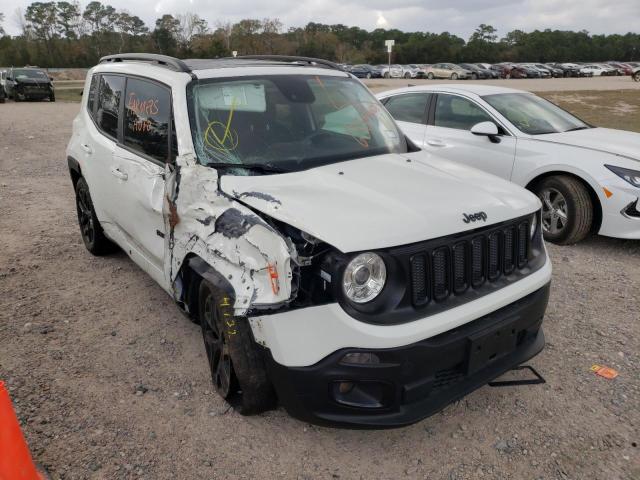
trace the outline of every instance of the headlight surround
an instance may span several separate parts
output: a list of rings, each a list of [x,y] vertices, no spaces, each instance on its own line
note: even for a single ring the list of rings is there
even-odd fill
[[[625,168],[616,166],[609,165],[605,165],[605,167],[633,186],[640,188],[640,171]]]
[[[372,252],[366,252],[358,255],[352,259],[347,265],[344,271],[342,281],[342,289],[345,296],[348,300],[357,304],[361,304],[366,303],[376,298],[384,288],[387,277],[387,271],[385,263],[381,256]]]
[[[531,216],[530,225],[530,240],[533,240],[535,236],[537,228],[537,224],[538,214],[537,212]]]

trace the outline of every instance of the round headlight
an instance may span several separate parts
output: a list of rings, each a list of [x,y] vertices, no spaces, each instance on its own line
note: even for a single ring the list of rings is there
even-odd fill
[[[537,214],[534,214],[531,219],[530,234],[530,238],[532,239],[534,238],[537,226]]]
[[[370,301],[377,297],[384,287],[386,279],[386,267],[382,258],[374,253],[369,252],[360,254],[351,260],[344,271],[343,280],[343,292],[349,300],[358,303],[365,303]]]

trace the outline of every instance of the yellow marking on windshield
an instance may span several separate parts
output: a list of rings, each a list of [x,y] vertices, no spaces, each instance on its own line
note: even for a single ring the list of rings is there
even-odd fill
[[[204,134],[204,140],[206,145],[216,150],[226,152],[233,150],[237,147],[239,138],[237,132],[231,128],[231,124],[235,108],[237,104],[237,100],[234,96],[231,103],[229,115],[227,119],[226,124],[219,121],[210,121]],[[222,127],[223,134],[221,139],[214,129]],[[210,134],[213,138],[215,144],[210,141]]]

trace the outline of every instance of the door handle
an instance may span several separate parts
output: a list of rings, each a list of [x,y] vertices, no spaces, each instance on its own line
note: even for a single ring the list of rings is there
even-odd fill
[[[89,155],[93,153],[92,149],[91,148],[88,144],[80,144],[80,147]]]
[[[117,178],[121,180],[125,181],[128,179],[128,175],[126,172],[122,172],[122,171],[115,167],[111,169],[111,173]]]
[[[443,147],[447,145],[441,140],[437,139],[436,139],[428,139],[427,142],[427,144],[433,147]]]

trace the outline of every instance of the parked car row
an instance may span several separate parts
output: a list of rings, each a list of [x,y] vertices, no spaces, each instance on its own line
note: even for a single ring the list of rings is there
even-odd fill
[[[38,100],[44,100],[55,101],[55,94],[53,84],[53,79],[42,69],[35,67],[12,68],[0,70],[0,103],[4,103],[6,97],[15,101]]]
[[[360,78],[401,78],[405,79],[416,78],[463,80],[468,79],[494,79],[549,78],[633,75],[634,69],[640,67],[640,63],[636,62],[574,63],[517,63],[503,62],[498,64],[478,63],[460,63],[414,64],[402,65],[398,64],[373,66],[368,64],[350,65],[341,65],[342,68]]]

